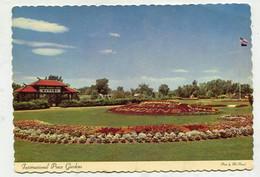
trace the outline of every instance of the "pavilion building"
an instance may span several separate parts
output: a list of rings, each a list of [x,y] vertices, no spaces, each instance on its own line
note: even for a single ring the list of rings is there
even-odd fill
[[[41,97],[43,97],[47,95],[49,99],[48,100],[51,105],[58,105],[64,98],[68,100],[75,99],[79,100],[78,91],[66,85],[66,84],[56,80],[43,80],[39,79],[39,80],[28,85],[26,85],[14,91],[18,94],[18,102],[23,101],[24,101],[26,96],[30,96],[30,98],[37,99],[41,99]]]

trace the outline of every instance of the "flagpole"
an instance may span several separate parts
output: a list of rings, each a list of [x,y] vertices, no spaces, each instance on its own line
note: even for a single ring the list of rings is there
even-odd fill
[[[239,100],[241,100],[241,85],[240,81],[241,83],[240,78],[241,76],[240,73],[241,68],[240,70],[241,65],[241,61],[240,60],[242,59],[239,59],[239,64],[238,62],[239,70],[239,74],[238,72],[239,76],[239,84],[238,82],[239,86],[238,84],[239,88]],[[239,49],[241,55],[241,50],[242,46],[240,44],[239,48],[240,46],[240,51]]]
[[[239,86],[239,99],[241,99],[241,82],[240,84],[241,80],[241,59],[239,59],[239,64],[238,62],[239,66],[239,84],[238,82]],[[242,48],[241,50],[242,47],[246,47],[248,42],[247,40],[242,38],[241,36],[240,38],[240,50],[239,50],[241,54],[242,52],[241,53]]]

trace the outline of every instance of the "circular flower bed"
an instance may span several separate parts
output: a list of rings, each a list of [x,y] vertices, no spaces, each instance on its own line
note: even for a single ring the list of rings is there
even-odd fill
[[[219,111],[211,106],[202,105],[196,104],[191,104],[179,103],[172,101],[146,101],[139,104],[132,104],[124,105],[117,107],[110,108],[108,111],[114,113],[127,114],[131,114],[152,115],[168,115],[175,114],[173,115],[192,114],[213,114]]]
[[[15,138],[21,139],[34,142],[62,144],[81,144],[104,143],[104,144],[111,143],[149,143],[189,141],[211,140],[212,139],[229,138],[243,136],[250,136],[253,134],[252,123],[252,115],[234,115],[230,116],[223,116],[219,118],[225,121],[215,123],[184,125],[163,124],[159,125],[155,125],[137,126],[116,128],[110,127],[98,127],[75,125],[55,125],[33,120],[26,120],[14,122],[15,127],[14,132]]]

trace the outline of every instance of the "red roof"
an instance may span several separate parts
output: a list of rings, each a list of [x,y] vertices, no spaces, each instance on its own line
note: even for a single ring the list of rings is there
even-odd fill
[[[39,80],[37,81],[30,84],[30,85],[35,86],[33,85],[42,86],[67,86],[67,85],[59,81],[55,80]]]
[[[78,93],[80,92],[74,89],[69,87],[65,87],[66,91],[63,92],[66,93]]]
[[[33,93],[37,93],[38,91],[31,86],[30,85],[26,85],[28,86],[22,87],[20,88],[15,91],[15,92],[19,93],[17,92],[26,92],[29,93],[27,92]]]

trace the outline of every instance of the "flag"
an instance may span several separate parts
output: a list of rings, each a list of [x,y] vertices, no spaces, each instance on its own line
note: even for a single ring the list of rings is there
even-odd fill
[[[241,46],[243,47],[247,46],[248,41],[245,39],[241,37],[240,38]]]
[[[247,46],[247,44],[245,43],[241,43],[242,48],[243,47]]]
[[[245,39],[241,37],[240,38],[240,42],[243,43],[247,43],[249,42]]]

